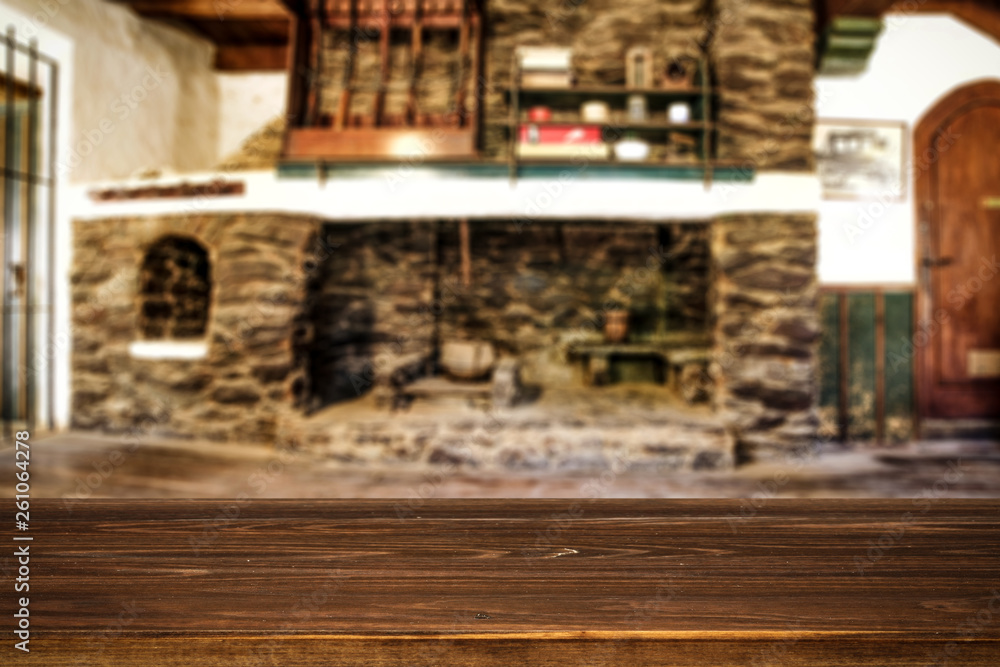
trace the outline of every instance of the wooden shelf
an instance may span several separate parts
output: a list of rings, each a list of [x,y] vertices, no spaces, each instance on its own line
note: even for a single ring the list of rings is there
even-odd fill
[[[515,175],[519,178],[554,178],[567,171],[575,172],[576,178],[585,179],[591,178],[626,177],[640,179],[668,179],[682,181],[699,181],[704,179],[706,170],[710,172],[710,178],[735,182],[746,182],[752,180],[754,174],[739,163],[714,161],[707,164],[700,162],[683,163],[591,161],[585,165],[566,159],[517,160]],[[308,178],[313,179],[327,177],[362,178],[381,178],[399,168],[400,161],[382,157],[373,156],[366,158],[351,158],[308,160],[286,160],[278,165],[278,178]],[[506,159],[464,159],[427,157],[410,168],[427,176],[446,178],[463,177],[494,178],[510,175],[510,161]]]
[[[418,16],[402,14],[395,15],[389,14],[388,25],[391,29],[411,28],[419,24],[422,28],[459,30],[462,26],[462,18],[454,15],[439,15]],[[346,16],[340,15],[326,18],[324,23],[330,27],[343,30],[352,30],[356,28],[364,32],[373,33],[380,31],[386,24],[381,17],[364,17],[354,20]]]
[[[518,91],[524,96],[541,95],[555,95],[576,94],[597,97],[605,97],[622,98],[635,94],[640,94],[649,97],[678,98],[695,98],[711,92],[711,90],[697,87],[682,89],[643,88],[630,88],[623,86],[606,85],[604,86],[574,86],[566,88],[554,87],[518,87]]]
[[[478,154],[479,105],[473,102],[480,96],[483,48],[483,8],[478,0],[408,0],[390,5],[388,0],[293,0],[290,5],[296,17],[289,89],[289,125],[281,152],[284,160],[305,160],[428,157],[475,158]],[[451,122],[436,124],[428,109],[421,108],[419,68],[407,69],[405,85],[391,85],[393,73],[403,69],[392,59],[393,33],[409,27],[409,62],[420,62],[434,32],[457,30],[458,37],[453,56],[459,62],[455,88],[447,107]],[[326,34],[338,30],[357,41],[356,31],[363,31],[378,48],[378,72],[361,80],[353,49],[349,50],[337,73],[325,71]],[[335,92],[336,109],[326,109],[321,100],[331,92],[324,88],[323,78],[307,74],[320,71],[339,82]],[[404,103],[404,111],[389,113],[393,94]],[[360,93],[373,93],[370,100]]]
[[[599,126],[603,128],[620,128],[630,130],[669,131],[702,131],[715,128],[714,123],[709,122],[695,121],[684,123],[678,123],[651,121],[611,121],[607,122],[569,121],[554,120],[541,122],[526,120],[513,121],[504,120],[487,122],[487,125],[509,128],[524,125],[551,126],[575,126],[582,125]]]
[[[578,167],[580,162],[588,162],[592,165],[608,166],[614,168],[636,168],[640,169],[683,168],[687,167],[701,169],[703,165],[700,161],[689,161],[643,160],[632,161],[624,160],[618,160],[613,157],[607,159],[591,158],[580,160],[576,163],[569,159],[561,158],[528,157],[517,159],[520,166],[538,166],[557,165]]]
[[[412,156],[440,158],[468,158],[476,156],[474,128],[348,128],[341,130],[329,128],[291,128],[285,134],[285,155],[302,159],[344,158],[367,159],[402,159]]]
[[[508,154],[510,178],[514,179],[520,174],[520,165],[556,164],[559,159],[547,160],[517,157],[519,138],[517,128],[522,125],[551,126],[587,125],[645,134],[652,152],[664,152],[663,147],[672,144],[669,133],[681,132],[693,135],[695,146],[685,146],[681,153],[692,151],[696,161],[659,159],[637,162],[618,162],[593,159],[587,164],[618,165],[627,168],[700,168],[707,189],[717,169],[713,163],[715,125],[712,121],[712,98],[714,94],[710,87],[707,60],[698,60],[694,86],[687,88],[628,87],[623,85],[592,85],[565,87],[520,87],[520,71],[515,60],[512,69],[512,82],[507,94],[510,105],[510,112],[507,121],[496,125],[504,128],[509,138]],[[613,119],[603,122],[597,122],[552,120],[538,123],[522,120],[522,108],[543,104],[552,108],[554,112],[578,111],[581,104],[592,100],[607,102]],[[692,120],[680,124],[664,120],[631,121],[626,117],[627,98],[638,94],[646,98],[647,116],[653,118],[666,114],[666,102],[673,100],[688,101]],[[661,136],[658,141],[652,141],[658,132]]]

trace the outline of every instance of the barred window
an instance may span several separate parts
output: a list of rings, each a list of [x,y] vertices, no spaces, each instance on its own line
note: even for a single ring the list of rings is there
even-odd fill
[[[140,276],[140,329],[144,339],[187,339],[204,337],[207,325],[210,295],[210,265],[207,252],[199,243],[191,239],[170,236],[161,239],[150,248],[144,259]]]

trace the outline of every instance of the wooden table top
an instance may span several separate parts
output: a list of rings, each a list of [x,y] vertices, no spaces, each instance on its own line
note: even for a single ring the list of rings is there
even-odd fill
[[[1000,500],[784,500],[763,497],[753,500],[429,500],[412,509],[406,500],[266,500],[194,501],[96,500],[67,505],[57,500],[31,501],[31,542],[13,542],[0,561],[7,571],[14,547],[30,544],[30,654],[12,649],[12,585],[1,592],[6,641],[0,652],[22,664],[80,665],[522,665],[1000,665]]]

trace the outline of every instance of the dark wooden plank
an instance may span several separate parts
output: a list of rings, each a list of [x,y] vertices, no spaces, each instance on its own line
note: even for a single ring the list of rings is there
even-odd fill
[[[840,383],[838,401],[838,432],[840,441],[846,441],[848,437],[848,429],[850,421],[848,411],[850,403],[849,392],[850,365],[849,350],[849,320],[848,295],[845,291],[838,296],[838,309],[839,329],[838,333],[839,363],[839,379]]]
[[[321,14],[322,2],[316,0],[313,5],[313,10],[308,19],[310,23],[310,40],[308,46],[308,60],[306,66],[309,72],[308,85],[305,91],[306,97],[304,104],[305,108],[305,125],[312,126],[319,124],[319,115],[322,104],[321,98],[323,90],[322,82],[323,62],[322,54],[324,29]],[[354,50],[350,48],[345,76],[349,79],[351,75]],[[342,94],[340,102],[342,107],[349,98],[346,89]],[[286,132],[285,147],[290,143],[290,132]],[[342,121],[343,115],[338,112],[338,122]]]
[[[291,20],[290,40],[287,65],[289,72],[288,91],[286,104],[287,118],[287,127],[301,127],[307,120],[307,105],[306,101],[309,89],[315,77],[307,66],[312,40],[312,22],[306,17],[296,16]]]
[[[851,293],[847,295],[848,311],[848,357],[849,371],[847,375],[849,402],[847,407],[848,429],[848,440],[871,440],[875,435],[876,429],[875,396],[876,392],[875,345],[875,295],[871,293]]]
[[[374,97],[373,109],[370,117],[376,127],[383,125],[383,117],[386,92],[390,78],[390,10],[388,0],[381,0],[381,9],[378,20],[379,44],[379,85]]]
[[[885,398],[887,435],[890,441],[905,441],[913,436],[914,397],[913,388],[913,299],[913,292],[886,292],[885,297],[885,336],[886,342],[885,381],[886,391]]]
[[[22,664],[98,664],[501,665],[522,664],[697,665],[750,664],[756,657],[776,665],[927,665],[946,650],[957,651],[951,664],[994,665],[1000,646],[1000,500],[769,500],[751,513],[743,500],[579,500],[278,501],[245,499],[228,501],[87,501],[66,508],[58,499],[32,502],[31,585],[32,653],[18,657]],[[3,608],[13,607],[11,587],[3,587]]]
[[[428,129],[351,128],[341,130],[319,128],[290,129],[286,135],[285,158],[290,160],[301,159],[346,158],[440,158],[475,157],[475,132],[471,129],[438,128]]]
[[[217,48],[215,59],[215,69],[222,71],[268,71],[285,70],[288,66],[288,55],[289,47],[284,45],[222,45]]]
[[[819,299],[819,305],[821,324],[821,335],[818,354],[819,362],[819,409],[839,416],[834,419],[835,423],[840,423],[839,410],[840,374],[838,334],[840,329],[839,308],[840,297],[836,292],[823,291]]]
[[[408,84],[406,112],[407,123],[412,126],[417,126],[419,118],[417,92],[418,83],[423,63],[423,29],[419,7],[415,11],[414,19],[411,27],[410,62],[411,69]]]
[[[139,14],[153,18],[229,20],[279,20],[288,19],[289,11],[280,0],[113,0],[128,5]]]
[[[875,439],[880,444],[884,444],[885,440],[885,338],[885,300],[883,290],[879,289],[874,292],[874,361],[875,384],[874,399],[875,423]]]

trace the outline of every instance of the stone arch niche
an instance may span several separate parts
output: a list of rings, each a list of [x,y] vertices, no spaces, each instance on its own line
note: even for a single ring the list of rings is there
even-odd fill
[[[72,404],[74,427],[125,433],[140,440],[151,435],[219,441],[275,443],[285,439],[277,423],[287,414],[296,414],[295,401],[303,380],[295,350],[302,325],[304,288],[310,269],[309,259],[318,221],[313,217],[262,213],[224,213],[79,220],[74,223]]]
[[[139,333],[143,339],[171,339],[178,340],[203,338],[206,334],[209,320],[212,280],[211,264],[207,250],[197,241],[191,238],[174,235],[159,238],[146,252],[139,272]]]

